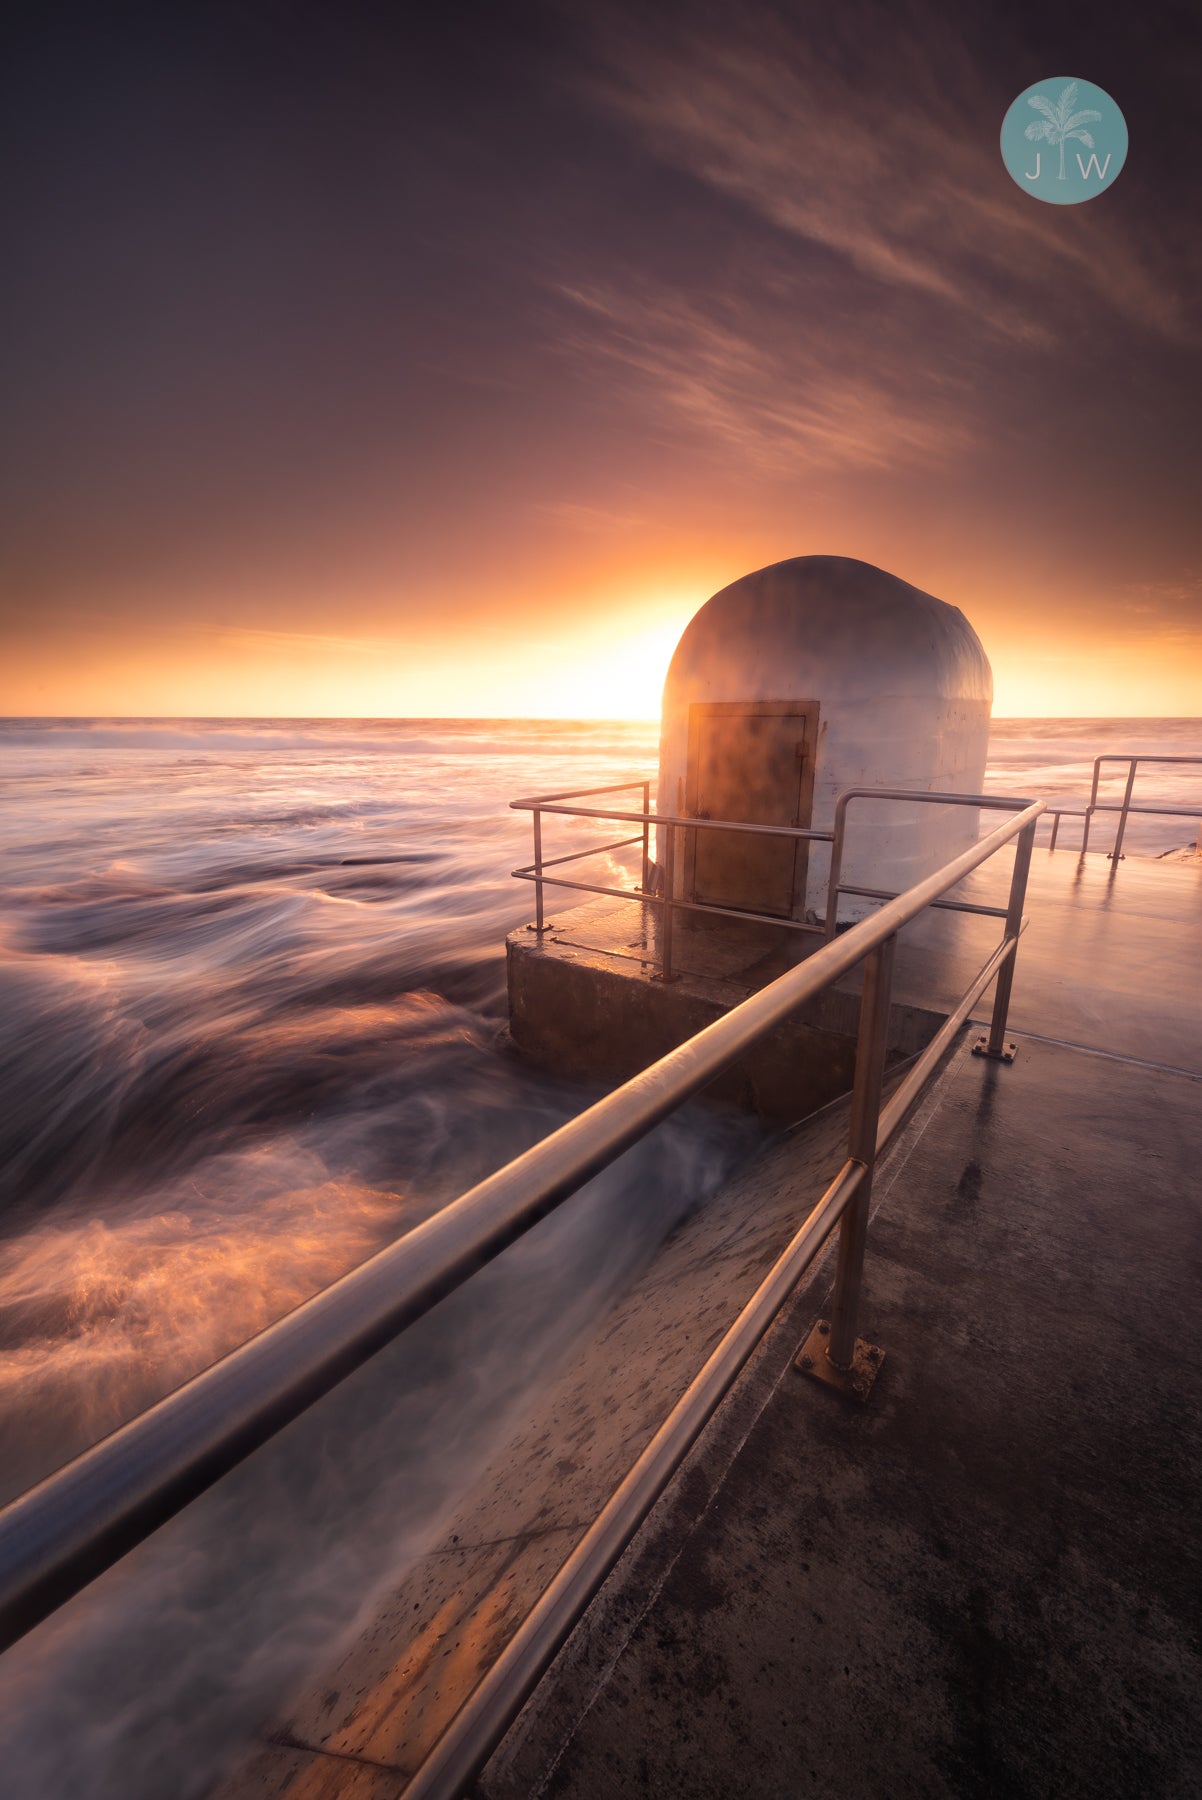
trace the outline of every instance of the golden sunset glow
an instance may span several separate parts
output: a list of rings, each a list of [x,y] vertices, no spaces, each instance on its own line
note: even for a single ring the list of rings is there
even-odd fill
[[[619,585],[603,595],[587,587],[579,601],[545,604],[526,618],[504,606],[498,609],[504,625],[469,618],[442,638],[429,630],[410,638],[380,617],[377,630],[298,631],[184,624],[113,631],[80,629],[56,644],[53,664],[44,641],[24,634],[9,645],[0,710],[16,715],[153,716],[517,717],[658,718],[664,674],[681,631],[710,594],[753,565],[734,554],[688,591],[659,589],[628,601]],[[1105,637],[1088,628],[1075,634],[1016,616],[1004,597],[961,594],[954,585],[929,577],[929,590],[961,606],[982,638],[994,669],[997,716],[1193,716],[1202,704],[1202,632],[1160,624],[1141,630],[1134,620]]]
[[[105,80],[64,88],[53,60],[31,74],[26,200],[9,256],[28,276],[9,293],[10,428],[21,451],[4,518],[2,711],[19,714],[653,716],[675,636],[709,594],[752,570],[795,555],[857,556],[963,609],[992,657],[999,714],[1178,715],[1202,712],[1202,546],[1196,501],[1199,286],[1173,212],[1174,164],[1141,127],[1119,180],[1094,203],[1047,207],[1016,187],[998,155],[998,126],[1017,89],[991,38],[863,32],[853,87],[835,38],[768,10],[681,17],[663,28],[622,6],[581,15],[531,59],[500,19],[480,28],[470,72],[449,36],[351,24],[315,49],[302,30],[284,57],[297,92],[235,77],[216,38],[184,53],[166,37],[143,63],[98,50]],[[266,18],[245,27],[270,67],[281,51]]]

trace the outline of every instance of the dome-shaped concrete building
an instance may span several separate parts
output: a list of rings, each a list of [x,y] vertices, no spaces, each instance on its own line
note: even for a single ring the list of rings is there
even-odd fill
[[[827,920],[831,843],[791,836],[789,827],[830,834],[838,797],[851,788],[980,795],[993,690],[989,665],[973,629],[957,609],[862,561],[817,556],[792,559],[747,575],[712,597],[688,624],[673,655],[664,689],[654,851],[641,884],[656,897],[634,909],[635,892],[565,875],[565,866],[622,845],[546,857],[535,826],[536,859],[549,889],[576,889],[594,898],[510,933],[507,943],[510,1031],[515,1046],[545,1067],[594,1079],[623,1079],[691,1036],[820,946]],[[858,976],[839,980],[764,1039],[705,1091],[710,1098],[777,1119],[801,1117],[850,1088],[856,1048]],[[882,892],[903,892],[974,842],[980,825],[977,807],[857,798],[846,821],[840,884]],[[930,1041],[943,1015],[896,991],[890,1017],[889,1058],[912,1057]],[[582,799],[584,817],[605,797],[625,790],[587,788],[542,798],[549,818]],[[872,909],[872,897],[843,892],[837,910],[844,923]],[[676,908],[662,904],[669,881]],[[745,827],[776,826],[768,836]]]
[[[808,556],[785,561],[746,575],[712,597],[689,623],[673,655],[664,688],[657,810],[681,816],[829,829],[838,793],[861,785],[980,793],[984,770],[992,693],[991,669],[977,636],[960,611],[868,563],[842,557]],[[830,852],[826,845],[708,830],[679,833],[673,885],[677,898],[784,918],[823,917]],[[843,865],[844,881],[902,891],[976,839],[979,815],[971,808],[859,802]],[[839,918],[857,918],[871,904],[844,897]]]

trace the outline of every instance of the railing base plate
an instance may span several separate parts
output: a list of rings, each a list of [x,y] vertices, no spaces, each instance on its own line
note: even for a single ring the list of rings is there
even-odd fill
[[[821,1319],[815,1324],[796,1357],[794,1366],[811,1377],[862,1403],[866,1401],[886,1355],[879,1346],[857,1338],[851,1367],[845,1371],[837,1368],[831,1363],[827,1351],[830,1327],[828,1320]]]
[[[1012,1040],[1006,1040],[1001,1050],[995,1053],[990,1050],[988,1035],[976,1039],[972,1047],[972,1054],[1011,1064],[1015,1060],[1017,1053],[1017,1043]]]

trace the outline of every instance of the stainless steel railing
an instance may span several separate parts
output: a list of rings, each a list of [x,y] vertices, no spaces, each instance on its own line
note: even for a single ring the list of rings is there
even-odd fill
[[[536,898],[538,931],[543,931],[543,886],[541,870],[587,856],[623,848],[640,841],[642,846],[642,887],[649,890],[651,879],[650,832],[650,779],[633,778],[625,782],[547,795],[532,803],[535,862],[530,868],[540,870]],[[571,810],[574,816],[640,821],[643,828],[639,834],[548,860],[542,857],[542,815],[545,811],[558,813]],[[587,809],[566,809],[561,803],[570,800],[625,792],[640,788],[643,799],[642,813],[617,812],[607,813]],[[571,886],[581,885],[560,881],[556,885]],[[512,872],[520,876],[528,875],[528,870]],[[582,891],[602,891],[583,887]]]
[[[1044,804],[1038,800],[965,852],[795,967],[406,1235],[61,1469],[0,1512],[0,1649],[7,1647],[134,1547],[583,1185],[801,1006],[866,961],[847,1161],[807,1220],[406,1790],[407,1800],[450,1800],[477,1770],[730,1385],[792,1287],[839,1224],[840,1252],[828,1355],[836,1369],[851,1366],[874,1161],[991,980],[998,980],[988,1049],[1001,1051],[1033,836]],[[1003,938],[887,1106],[880,1105],[896,933],[1002,847],[1018,838]]]
[[[1087,853],[1093,816],[1096,812],[1118,812],[1119,818],[1115,844],[1107,855],[1117,864],[1122,855],[1122,846],[1129,816],[1132,812],[1143,815],[1190,817],[1202,817],[1202,801],[1188,808],[1134,804],[1132,799],[1137,768],[1141,764],[1202,766],[1202,756],[1128,754],[1124,753],[1108,753],[1094,758],[1090,801],[1085,809],[1082,854]],[[1102,764],[1109,762],[1129,765],[1123,800],[1119,803],[1099,801],[1098,797]],[[1052,845],[1054,849],[1059,820],[1053,831]]]
[[[828,880],[824,935],[829,942],[836,934],[838,899],[842,894],[885,900],[895,897],[890,891],[843,882],[841,878],[847,815],[851,802],[858,800],[883,801],[970,807],[976,810],[1017,811],[1032,803],[1026,798],[864,787],[843,791],[836,800],[831,863]],[[932,901],[934,907],[993,917],[1006,917],[1006,910],[963,901]]]
[[[659,948],[660,980],[675,981],[673,924],[676,913],[684,912],[729,918],[823,936],[828,943],[835,935],[840,894],[884,900],[896,897],[895,891],[845,883],[841,880],[849,806],[853,799],[960,806],[983,810],[1018,811],[1030,804],[1030,798],[863,787],[846,791],[837,798],[832,829],[770,825],[663,814],[649,811],[649,781],[636,779],[614,786],[515,799],[510,808],[532,812],[535,862],[511,871],[513,876],[536,884],[536,930],[540,937],[546,928],[544,890],[547,886],[640,902],[660,911]],[[828,843],[832,846],[823,924],[677,897],[674,890],[678,831],[709,830]],[[640,841],[634,837],[589,846],[548,859],[542,854],[542,819],[545,814],[642,824],[643,884],[635,889],[550,876],[546,871]],[[580,806],[572,802],[641,786],[645,792],[643,812]],[[941,900],[932,903],[943,909],[1003,918],[1004,910],[958,900]],[[654,891],[650,880],[649,833],[652,823],[657,827],[657,847],[664,859]]]
[[[534,863],[511,871],[513,877],[534,882],[536,891],[536,929],[540,937],[545,929],[545,886],[644,902],[660,909],[662,921],[659,954],[661,980],[669,982],[676,978],[673,960],[674,920],[677,912],[690,912],[782,927],[794,931],[821,935],[822,927],[809,922],[683,899],[674,896],[677,828],[723,831],[798,840],[833,842],[833,832],[809,828],[752,824],[747,822],[688,818],[654,812],[649,807],[649,781],[636,779],[607,788],[588,789],[512,800],[510,809],[531,811],[533,818]],[[643,882],[638,890],[547,876],[546,869],[592,857],[640,840],[636,837],[586,847],[548,860],[542,855],[542,818],[545,814],[642,824]],[[645,802],[641,812],[581,806],[567,802],[642,786]],[[656,841],[664,859],[654,891],[651,878],[653,867],[649,854],[649,834],[652,823],[661,829]]]
[[[730,1387],[794,1287],[839,1224],[839,1254],[827,1355],[837,1367],[851,1367],[875,1158],[906,1117],[990,982],[999,978],[986,1053],[1001,1056],[1034,834],[1044,803],[1037,800],[970,849],[766,987],[611,1096],[613,1102],[650,1079],[674,1081],[691,1064],[690,1093],[700,1058],[711,1075],[859,962],[866,961],[846,1162],[596,1519],[404,1790],[404,1800],[455,1800],[468,1789],[591,1599]],[[899,930],[1015,837],[1018,841],[1003,938],[885,1107],[881,1102],[894,944]]]
[[[852,799],[871,798],[973,806],[985,810],[1007,810],[1025,803],[1012,797],[919,792],[878,788],[849,790],[838,799],[832,831],[660,815],[650,812],[650,780],[639,777],[622,784],[514,800],[510,807],[534,813],[534,863],[512,871],[515,877],[536,883],[536,930],[544,931],[544,887],[550,886],[653,903],[662,909],[661,949],[662,979],[672,981],[673,915],[678,912],[712,913],[804,932],[821,932],[828,940],[833,933],[839,893],[880,899],[889,897],[887,891],[839,883],[833,875],[841,867],[847,805]],[[665,893],[652,892],[649,835],[651,824],[696,829],[717,829],[832,843],[832,879],[828,886],[824,925],[725,908],[673,896],[669,905]],[[542,857],[542,814],[636,822],[642,825],[643,880],[636,890],[547,876],[546,870],[639,841],[634,837],[592,846],[549,859]],[[1088,853],[1093,814],[1110,811],[1119,815],[1115,845],[1105,856],[1118,864],[1130,814],[1202,819],[1202,801],[1182,808],[1137,804],[1132,798],[1137,767],[1142,763],[1202,766],[1202,756],[1107,753],[1094,758],[1090,800],[1084,807],[1046,803],[1051,829],[1047,849],[1057,850],[1062,818],[1081,818],[1084,822],[1080,854]],[[643,811],[606,811],[566,803],[641,787]],[[1129,766],[1123,801],[1107,802],[1098,798],[1102,766],[1107,761]],[[675,874],[676,831],[665,831],[664,887],[670,894]],[[962,902],[940,902],[952,910],[990,912]]]

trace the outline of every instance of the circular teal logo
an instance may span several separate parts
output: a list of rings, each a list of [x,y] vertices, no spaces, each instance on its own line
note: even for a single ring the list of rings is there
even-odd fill
[[[1001,152],[1006,168],[1017,185],[1044,202],[1073,205],[1094,197],[1113,183],[1126,160],[1128,145],[1127,125],[1117,104],[1105,90],[1078,77],[1053,77],[1032,85],[1016,98],[1006,113],[1001,129]]]

